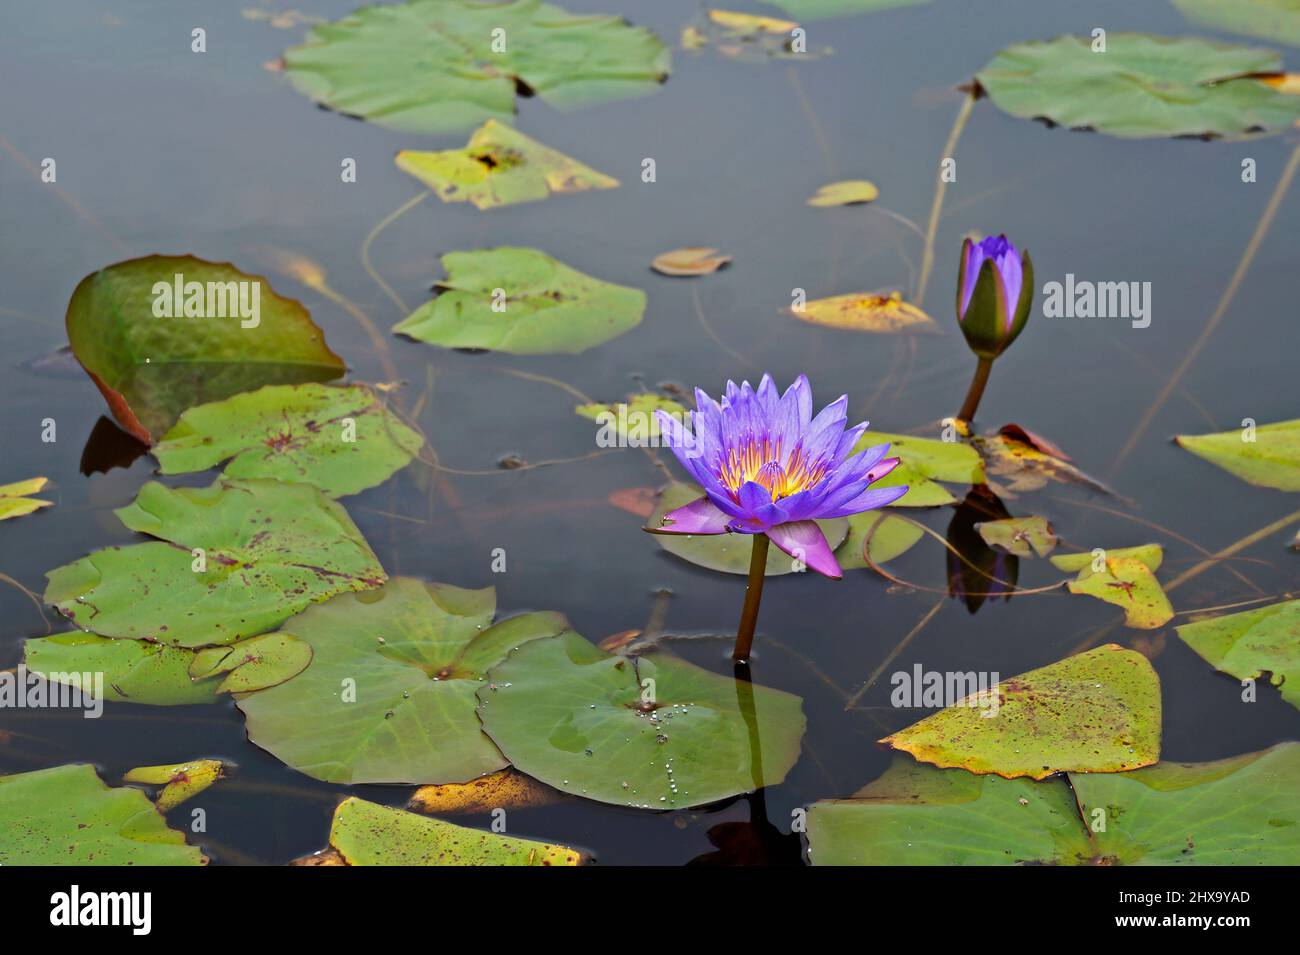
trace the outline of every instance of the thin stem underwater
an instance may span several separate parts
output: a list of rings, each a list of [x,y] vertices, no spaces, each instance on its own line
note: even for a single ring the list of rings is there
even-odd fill
[[[750,655],[757,622],[770,540],[765,533],[752,534],[752,551],[746,592],[732,658],[736,663],[746,663]]]

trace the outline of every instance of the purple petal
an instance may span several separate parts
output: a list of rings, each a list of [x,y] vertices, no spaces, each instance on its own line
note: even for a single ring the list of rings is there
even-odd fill
[[[842,572],[824,535],[818,525],[809,519],[776,525],[767,530],[767,535],[782,551],[820,573],[833,579],[841,579]]]
[[[728,531],[729,516],[717,507],[709,498],[705,496],[665,514],[661,521],[661,526],[645,528],[650,532],[655,533],[706,535],[720,534]]]
[[[883,488],[870,488],[863,491],[858,495],[820,514],[822,518],[845,517],[886,506],[901,498],[910,488],[905,485]]]

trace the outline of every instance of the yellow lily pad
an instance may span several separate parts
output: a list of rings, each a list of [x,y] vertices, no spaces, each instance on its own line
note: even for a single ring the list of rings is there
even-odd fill
[[[180,764],[140,767],[131,770],[123,776],[124,781],[163,786],[155,799],[155,804],[160,812],[166,812],[208,788],[225,774],[222,761],[215,759],[199,759]]]
[[[718,254],[717,248],[703,247],[684,247],[665,252],[655,257],[652,262],[652,268],[661,274],[678,277],[707,275],[715,272],[732,261],[731,256]]]
[[[52,506],[52,502],[34,498],[30,496],[39,492],[47,485],[48,479],[44,477],[38,477],[0,486],[0,520],[24,516],[44,507]]]
[[[802,307],[788,310],[796,317],[807,323],[849,330],[876,333],[936,333],[940,330],[934,319],[917,307],[903,300],[901,293],[895,291],[883,294],[869,293],[851,293],[806,302]]]
[[[875,184],[867,180],[845,180],[831,183],[821,186],[815,195],[807,200],[808,206],[821,207],[830,207],[869,203],[879,197],[879,191]]]

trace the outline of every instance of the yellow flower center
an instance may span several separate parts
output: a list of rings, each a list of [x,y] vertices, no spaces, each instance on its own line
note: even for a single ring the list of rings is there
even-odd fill
[[[728,449],[719,469],[719,479],[737,502],[739,489],[746,483],[752,481],[764,487],[775,501],[812,487],[823,477],[825,469],[822,465],[810,466],[801,448],[797,447],[784,464],[781,443],[765,437],[761,440],[749,437],[738,446]]]

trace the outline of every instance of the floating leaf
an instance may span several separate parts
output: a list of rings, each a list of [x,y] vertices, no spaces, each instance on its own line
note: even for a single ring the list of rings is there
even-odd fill
[[[1090,595],[1124,609],[1126,625],[1137,629],[1156,629],[1167,623],[1175,615],[1168,599],[1147,560],[1142,557],[1117,556],[1111,551],[1104,559],[1104,570],[1094,571],[1090,554],[1088,564],[1068,586],[1070,593]]]
[[[769,59],[815,59],[819,54],[803,46],[798,53],[793,50],[794,33],[800,25],[792,21],[725,10],[710,9],[705,11],[706,16],[686,25],[681,31],[681,47],[693,51],[712,45],[719,54],[734,59],[760,62]]]
[[[1287,742],[1266,750],[1208,763],[1162,763],[1130,772],[1081,774],[1038,782],[936,769],[899,758],[883,776],[849,799],[817,802],[807,817],[810,859],[817,865],[1295,865],[1300,859],[1300,836],[1294,794],[1300,783],[1300,744]]]
[[[1023,118],[1044,118],[1062,126],[1091,129],[1125,138],[1180,136],[1233,136],[1290,126],[1300,117],[1300,100],[1281,94],[1249,75],[1280,71],[1282,62],[1274,51],[1212,42],[1194,38],[1172,38],[1119,32],[1107,34],[1105,52],[1093,52],[1091,38],[1063,36],[1053,40],[1015,44],[1001,51],[975,78],[1000,109]]]
[[[1288,44],[1292,46],[1300,46],[1300,4],[1293,0],[1173,0],[1174,5],[1189,19],[1209,28]]]
[[[938,483],[922,475],[912,467],[901,463],[871,486],[877,488],[908,486],[908,492],[888,506],[894,507],[936,507],[955,503],[956,499],[948,490]]]
[[[409,463],[424,442],[420,436],[384,407],[372,390],[364,385],[335,386],[309,384],[270,386],[189,409],[153,450],[165,475],[207,470],[229,459],[224,474],[232,478],[265,478],[314,484],[332,498],[352,494],[378,484]]]
[[[29,496],[38,493],[47,485],[49,479],[42,477],[38,477],[0,486],[0,520],[23,516],[45,507],[52,506],[52,502],[33,498]]]
[[[278,685],[294,677],[309,665],[313,655],[311,645],[286,633],[273,633],[262,635],[230,645],[205,648],[197,652],[188,667],[191,679],[198,680],[225,675],[215,691],[233,693],[250,692]]]
[[[816,207],[829,207],[868,203],[879,197],[879,190],[872,182],[865,180],[845,180],[831,183],[821,186],[815,195],[807,200],[808,205]]]
[[[1026,516],[978,523],[974,525],[982,538],[990,547],[999,547],[1019,557],[1030,557],[1034,555],[1045,558],[1055,547],[1058,541],[1050,522],[1039,516]]]
[[[201,865],[206,861],[198,848],[186,845],[184,833],[169,828],[160,813],[141,791],[131,788],[112,789],[106,786],[90,765],[74,764],[0,777],[0,866],[136,865],[147,866]]]
[[[409,812],[350,797],[342,802],[335,811],[330,836],[330,844],[346,865],[397,866],[575,866],[585,862],[582,853],[568,847],[468,828]]]
[[[225,774],[223,763],[216,759],[199,759],[180,764],[134,768],[124,775],[124,781],[158,785],[163,787],[155,799],[155,805],[159,812],[166,812],[208,788]]]
[[[684,247],[661,253],[652,260],[651,267],[656,271],[665,275],[679,277],[701,276],[715,272],[732,261],[732,256],[718,254],[718,249],[709,247]]]
[[[239,699],[251,740],[302,773],[333,783],[461,783],[509,765],[479,727],[475,695],[487,671],[517,645],[563,632],[568,625],[559,613],[529,613],[492,624],[496,604],[494,589],[471,590],[397,577],[380,590],[342,597],[314,607],[287,624],[282,632],[309,643],[314,653],[310,666],[289,682]]]
[[[850,530],[845,542],[836,552],[836,559],[843,570],[868,567],[863,550],[869,543],[871,560],[878,565],[900,556],[917,543],[925,534],[922,527],[911,521],[892,515],[886,510],[874,510],[851,515],[848,519]]]
[[[851,293],[807,302],[801,307],[791,308],[789,313],[808,323],[849,330],[877,333],[933,333],[938,331],[937,323],[922,310],[902,299],[901,292],[893,292],[885,294],[865,293]]]
[[[712,22],[738,32],[749,33],[787,34],[798,26],[796,22],[719,9],[709,9],[707,13],[708,19]]]
[[[1068,554],[1059,554],[1050,558],[1050,562],[1060,570],[1072,573],[1079,573],[1082,578],[1095,572],[1100,573],[1104,571],[1104,563],[1106,559],[1129,558],[1139,560],[1153,572],[1160,568],[1163,558],[1163,548],[1158,544],[1146,544],[1123,548],[1105,549],[1099,548],[1091,552]]]
[[[605,404],[597,403],[579,405],[574,408],[576,413],[601,424],[602,428],[598,436],[598,445],[602,440],[606,428],[613,428],[615,434],[631,447],[659,446],[660,431],[655,412],[661,409],[674,417],[685,418],[687,411],[679,402],[661,395],[650,393],[631,395],[626,402]],[[613,446],[607,443],[600,446]]]
[[[885,443],[890,445],[889,456],[899,458],[902,466],[906,466],[916,473],[934,480],[971,484],[978,484],[984,481],[983,463],[978,453],[966,443],[957,441],[943,441],[909,435],[894,434],[873,430],[865,433],[854,448],[854,452]]]
[[[598,280],[573,269],[533,248],[502,247],[497,249],[448,253],[441,258],[448,277],[437,284],[445,290],[394,327],[394,331],[420,341],[449,348],[487,349],[518,354],[579,353],[618,337],[640,323],[647,302],[643,291]],[[492,307],[497,300],[505,306],[500,312]]]
[[[716,535],[653,534],[655,541],[667,552],[690,563],[712,570],[741,575],[748,575],[753,543],[751,534],[726,533]],[[664,515],[703,496],[703,491],[694,485],[674,481],[662,490],[654,513],[644,526],[660,527]],[[847,539],[849,524],[845,517],[817,521],[831,549],[836,550]],[[765,576],[777,576],[797,571],[795,560],[778,548],[770,547],[767,557]]]
[[[1287,491],[1300,491],[1300,418],[1276,423],[1197,436],[1182,435],[1175,439],[1180,446],[1252,484]]]
[[[971,442],[983,459],[990,480],[997,478],[998,488],[1006,496],[1042,489],[1050,482],[1076,485],[1100,494],[1111,494],[1110,489],[1075,466],[1066,458],[1046,449],[1057,450],[1035,434],[1035,444],[1020,439],[1020,435],[1030,434],[1017,427],[1013,431],[1009,425],[1003,432],[974,437]]]
[[[523,808],[550,804],[565,797],[554,790],[512,769],[507,768],[464,783],[421,786],[413,796],[407,808],[427,814],[455,814],[488,813],[498,808],[505,809]]]
[[[553,193],[569,193],[616,188],[617,181],[509,127],[490,120],[474,133],[465,148],[433,152],[404,150],[397,154],[395,161],[398,168],[420,180],[445,202],[471,201],[480,210],[546,199]]]
[[[311,486],[263,480],[220,480],[206,488],[169,488],[153,481],[143,486],[134,503],[115,512],[129,529],[157,537],[161,541],[106,548],[50,572],[44,599],[80,627],[104,636],[134,638],[188,648],[227,643],[269,630],[312,603],[346,591],[379,587],[387,575],[344,509]]]
[[[792,16],[796,16],[803,20],[808,20],[849,15],[923,4],[929,0],[763,0],[782,9]]]
[[[186,408],[269,384],[288,384],[336,379],[347,370],[342,360],[326,346],[323,334],[300,302],[279,296],[264,278],[244,273],[228,263],[213,263],[190,256],[152,256],[116,263],[84,278],[72,295],[65,321],[73,352],[106,399],[115,419],[136,438],[149,444],[169,428]],[[183,284],[177,307],[194,305],[202,315],[157,317],[156,302],[174,299],[178,280]],[[257,325],[239,315],[240,294],[257,303]],[[183,290],[193,282],[202,286],[201,303]]]
[[[606,653],[571,631],[552,639],[536,640],[519,648],[489,674],[494,687],[479,686],[480,717],[485,731],[519,770],[556,789],[602,802],[661,810],[703,805],[782,781],[797,759],[805,723],[798,696],[720,676],[663,653],[641,658]],[[751,738],[749,721],[757,725],[757,748]]]
[[[1269,673],[1272,685],[1280,687],[1282,698],[1300,709],[1300,600],[1289,600],[1257,609],[1197,621],[1175,628],[1180,638],[1216,669],[1243,680],[1256,680]]]
[[[511,119],[517,89],[527,90],[555,108],[565,109],[651,93],[668,75],[671,54],[650,30],[630,26],[620,17],[570,13],[559,7],[534,0],[492,3],[469,0],[413,0],[404,4],[367,6],[336,22],[314,27],[305,44],[285,51],[284,70],[299,91],[327,107],[395,129],[419,133],[441,133],[466,128],[487,118]]]
[[[959,702],[879,741],[910,753],[921,761],[943,767],[959,767],[975,773],[995,773],[1008,779],[1025,775],[1039,780],[1055,772],[1119,772],[1155,763],[1159,756],[1161,716],[1159,680],[1146,657],[1134,651],[1109,644],[1003,681],[983,694],[976,693],[973,673],[963,684],[970,693]]]

